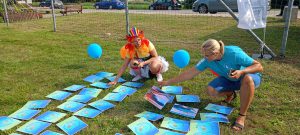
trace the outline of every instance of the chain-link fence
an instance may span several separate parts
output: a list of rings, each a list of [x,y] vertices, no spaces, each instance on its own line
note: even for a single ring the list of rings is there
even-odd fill
[[[104,40],[111,40],[117,42],[123,42],[126,32],[127,27],[135,26],[145,31],[146,37],[157,44],[177,46],[184,47],[184,45],[198,45],[208,38],[215,38],[224,40],[230,43],[252,45],[257,45],[257,48],[260,49],[259,42],[244,30],[236,28],[237,23],[218,0],[212,0],[207,3],[200,0],[192,1],[188,0],[182,1],[171,0],[143,1],[128,1],[129,12],[128,17],[129,22],[126,22],[126,13],[124,9],[127,3],[117,0],[87,1],[69,0],[65,1],[55,0],[53,2],[54,9],[52,14],[51,0],[41,1],[30,1],[2,0],[1,8],[1,21],[19,28],[28,30],[37,29],[44,29],[56,31],[59,33],[80,34],[102,38]],[[276,31],[275,27],[279,26],[284,29],[285,22],[282,16],[288,16],[281,13],[280,9],[289,2],[282,0],[273,0],[268,2],[269,7],[267,28],[255,30],[257,37],[267,44],[274,44],[269,37],[274,36],[272,32]],[[298,12],[298,7],[294,7],[292,11],[291,22],[291,26],[300,26],[296,22],[300,15],[295,12]],[[234,12],[237,16],[237,5],[236,0],[223,0]],[[276,41],[276,47],[270,46],[278,55],[281,41]],[[239,37],[250,37],[242,39],[248,39],[240,42]],[[299,5],[299,0],[295,0],[294,5]],[[6,7],[7,12],[5,12],[4,7]],[[274,24],[274,20],[279,21]],[[255,53],[253,49],[251,53]],[[283,37],[276,35],[281,38]]]

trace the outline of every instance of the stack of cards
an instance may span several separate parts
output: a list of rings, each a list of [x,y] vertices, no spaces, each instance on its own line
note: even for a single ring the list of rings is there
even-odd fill
[[[85,88],[85,86],[83,85],[74,85],[70,86],[64,89],[64,90],[69,91],[70,91],[74,92],[79,90],[83,88]]]
[[[91,85],[92,86],[103,89],[107,89],[111,87],[112,86],[107,83],[100,82],[96,82],[89,85]]]
[[[85,106],[86,105],[81,103],[70,101],[68,101],[58,106],[57,108],[59,108],[63,110],[71,112],[75,112],[79,110]]]
[[[121,85],[126,86],[137,88],[143,87],[141,86],[145,85],[143,83],[133,82],[127,82]]]
[[[115,73],[105,72],[100,72],[96,73],[96,76],[103,77],[103,78],[111,76],[115,75],[113,74]]]
[[[92,83],[102,80],[104,77],[100,77],[96,75],[91,75],[89,76],[85,78],[84,77],[84,81],[86,81]]]
[[[171,131],[169,130],[164,129],[160,128],[159,127],[159,132],[155,135],[186,135],[181,133]]]
[[[38,110],[35,110],[23,108],[20,109],[12,114],[10,115],[9,116],[9,117],[18,119],[23,120],[28,120],[35,116],[36,115],[40,112],[42,111]]]
[[[74,116],[71,117],[57,124],[56,125],[62,130],[69,135],[72,135],[87,127],[88,125],[76,117]]]
[[[98,100],[96,101],[89,104],[87,104],[99,110],[104,111],[112,108],[116,106],[115,105],[111,103],[104,100]]]
[[[226,114],[224,115],[229,115],[233,110],[233,108],[225,106],[218,105],[209,103],[205,108],[207,110],[213,111],[219,113]]]
[[[144,98],[152,104],[158,108],[161,109],[167,104],[165,103],[169,103],[172,99],[173,101],[174,96],[172,96],[168,94],[167,94],[162,91],[157,87],[153,86],[145,95]]]
[[[163,116],[163,115],[151,112],[145,111],[143,112],[134,116],[138,117],[142,117],[147,119],[148,120],[152,121],[156,121],[164,117]]]
[[[219,135],[220,133],[219,123],[217,122],[202,121],[198,120],[191,120],[190,123],[190,131],[186,134],[189,135],[200,135],[204,134],[207,135]]]
[[[81,90],[79,94],[80,95],[87,95],[93,97],[97,97],[102,90],[101,89],[91,88],[85,88]]]
[[[44,122],[36,120],[32,120],[28,122],[19,128],[18,127],[17,131],[29,134],[31,134],[35,135],[39,133],[51,125],[51,123]]]
[[[137,91],[135,88],[128,87],[124,86],[120,85],[122,86],[119,86],[112,91],[114,92],[123,93],[127,95],[131,95]]]
[[[170,112],[176,114],[191,118],[195,118],[196,114],[197,114],[198,110],[197,108],[193,108],[191,107],[185,106],[178,104],[174,104],[174,105]]]
[[[10,118],[6,116],[0,116],[0,130],[4,131],[2,130],[7,130],[12,128],[21,123],[22,121],[17,120],[12,118]]]
[[[150,122],[146,119],[145,118],[141,118],[136,121],[128,125],[129,128],[137,135],[156,135],[154,134],[158,133],[159,130]]]
[[[109,93],[102,99],[106,100],[120,102],[128,95],[124,93]]]
[[[93,118],[99,115],[102,111],[101,111],[94,109],[88,108],[84,108],[80,110],[75,113],[74,114],[74,115],[79,116],[85,117],[88,118]]]
[[[161,123],[161,127],[162,127],[178,131],[184,132],[188,132],[189,130],[189,123],[190,125],[189,121],[182,120],[168,117],[165,117],[163,120],[162,125]]]
[[[229,121],[227,117],[221,114],[213,113],[200,113],[200,116],[202,121],[215,122],[220,122],[229,123]]]
[[[94,97],[87,95],[74,95],[74,96],[68,99],[67,101],[71,101],[83,103],[86,103],[92,99]]]
[[[33,109],[45,108],[51,101],[52,100],[36,100],[32,101],[28,101],[24,106],[24,108]]]
[[[110,76],[105,78],[107,78],[107,79],[111,81],[111,82],[115,80],[116,76]],[[118,80],[119,84],[120,83],[126,82],[126,80],[120,77]]]
[[[71,95],[73,93],[62,91],[56,91],[46,96],[48,98],[49,98],[61,101],[62,100],[63,100]]]
[[[35,118],[36,120],[48,122],[52,123],[56,123],[58,121],[62,118],[66,116],[68,114],[59,112],[52,111],[48,111],[42,114],[36,118]]]
[[[166,92],[164,93],[179,95],[177,94],[182,94],[183,88],[180,86],[163,86],[162,89],[162,91]]]
[[[191,102],[196,103],[200,102],[199,96],[195,95],[176,95],[176,98],[177,102]]]

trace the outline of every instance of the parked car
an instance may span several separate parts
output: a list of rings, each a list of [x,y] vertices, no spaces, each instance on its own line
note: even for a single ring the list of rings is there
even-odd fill
[[[176,0],[157,0],[156,2],[152,3],[149,7],[150,10],[177,10],[181,9],[181,4]]]
[[[124,9],[125,7],[125,3],[119,0],[103,0],[99,2],[96,2],[94,5],[94,7],[97,9]]]
[[[195,12],[200,12],[198,13],[204,14],[208,13],[208,12],[213,14],[219,12],[227,12],[227,9],[218,1],[220,0],[197,0],[193,3],[192,8],[192,10]],[[237,0],[223,0],[230,9],[234,12],[238,12],[238,7]],[[270,10],[271,8],[270,6],[271,0],[268,0],[268,6],[267,10]]]
[[[57,8],[62,9],[64,6],[63,2],[59,0],[54,0],[54,8]],[[39,6],[42,7],[50,7],[51,9],[51,0],[45,0],[47,1],[40,2]]]

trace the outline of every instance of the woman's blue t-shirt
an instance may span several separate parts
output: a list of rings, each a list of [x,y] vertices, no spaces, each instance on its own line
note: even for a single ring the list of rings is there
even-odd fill
[[[207,68],[209,68],[211,69],[221,76],[225,77],[230,80],[235,81],[239,80],[237,79],[233,79],[228,76],[231,69],[232,70],[240,70],[253,64],[254,60],[254,59],[247,55],[240,47],[236,46],[225,46],[224,49],[224,54],[221,60],[208,61],[206,58],[201,59],[196,66],[196,69],[200,70],[198,71],[203,71]]]

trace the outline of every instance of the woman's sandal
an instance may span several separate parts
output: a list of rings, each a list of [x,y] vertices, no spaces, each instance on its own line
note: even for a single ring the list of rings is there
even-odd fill
[[[235,121],[231,126],[232,129],[238,131],[242,131],[244,129],[244,125],[242,125],[238,123]],[[241,114],[239,112],[239,116],[244,117],[247,115]],[[237,130],[232,127],[236,127],[239,129]]]
[[[236,92],[234,90],[233,93],[230,97],[232,97],[233,95],[233,97],[230,101],[226,101],[226,100],[228,97],[222,101],[221,100],[221,104],[230,104],[233,100],[234,102],[234,100],[237,96]]]

